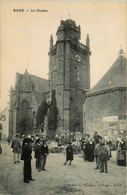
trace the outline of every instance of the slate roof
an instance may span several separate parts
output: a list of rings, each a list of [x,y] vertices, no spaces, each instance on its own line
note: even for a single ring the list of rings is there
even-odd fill
[[[126,87],[126,73],[127,75],[126,69],[127,59],[122,55],[121,54],[113,64],[111,67],[106,73],[97,83],[87,94],[89,94],[97,92],[104,90],[110,89],[118,87]]]
[[[38,105],[42,105],[41,104],[44,98],[44,94],[45,92],[49,92],[49,83],[47,79],[44,79],[34,75],[29,74],[27,71],[26,69],[25,73],[23,74],[17,73],[16,75],[16,79],[15,88],[17,84],[19,86],[21,85],[24,74],[25,74],[27,74],[28,77],[30,82],[33,83],[34,88],[34,92],[36,100],[38,104]]]
[[[43,93],[49,91],[48,80],[46,79],[44,79],[40,77],[33,75],[32,75],[28,73],[31,81],[34,85],[34,91],[39,93]],[[17,75],[17,81],[16,79],[17,85],[20,85],[23,77],[23,74],[17,73],[16,77]]]
[[[34,75],[30,75],[31,80],[34,84],[35,93],[36,92],[44,92],[49,91],[48,86],[48,80],[46,79],[41,78]]]
[[[36,102],[37,100],[38,105],[41,105],[42,101],[43,103],[44,97],[44,96],[42,92],[35,92]]]

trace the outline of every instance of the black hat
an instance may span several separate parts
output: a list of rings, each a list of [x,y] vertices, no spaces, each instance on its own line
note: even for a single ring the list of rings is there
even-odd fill
[[[73,143],[69,141],[68,143],[67,141],[67,144],[71,144]]]

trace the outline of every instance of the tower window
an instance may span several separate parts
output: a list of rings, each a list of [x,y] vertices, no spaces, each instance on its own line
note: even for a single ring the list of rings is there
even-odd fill
[[[34,111],[33,111],[33,115],[34,117],[36,112]]]
[[[70,98],[71,102],[73,102],[73,98],[72,97]]]
[[[78,71],[76,76],[78,81],[80,81],[80,73]]]

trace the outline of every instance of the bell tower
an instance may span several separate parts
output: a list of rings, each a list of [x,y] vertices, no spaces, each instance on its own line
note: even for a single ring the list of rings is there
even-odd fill
[[[83,100],[85,92],[90,88],[90,64],[89,60],[90,56],[90,43],[89,36],[87,33],[86,41],[86,45],[79,42],[80,38],[81,32],[80,26],[76,26],[76,22],[70,19],[64,20],[66,21],[61,21],[56,34],[58,38],[54,46],[53,41],[52,35],[50,40],[49,61],[49,76],[50,92],[55,91],[56,97],[57,106],[59,115],[58,118],[58,127],[57,131],[63,133],[73,131],[78,131],[83,132]]]

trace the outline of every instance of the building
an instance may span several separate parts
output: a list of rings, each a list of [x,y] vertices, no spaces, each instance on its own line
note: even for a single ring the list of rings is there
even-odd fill
[[[85,98],[83,109],[84,119],[84,132],[89,133],[91,136],[96,131],[101,135],[105,135],[111,138],[112,139],[117,137],[120,133],[125,135],[126,131],[126,78],[126,67],[127,61],[124,55],[123,49],[119,51],[119,56],[111,67],[107,72],[100,80],[87,94]]]
[[[45,97],[44,98],[44,93],[47,92],[49,92],[49,89],[48,80],[29,74],[26,69],[25,74],[21,74],[17,73],[16,75],[16,79],[14,89],[11,85],[10,93],[9,112],[9,135],[11,136],[15,136],[17,132],[18,133],[24,134],[20,131],[23,131],[22,126],[25,122],[25,124],[24,128],[30,126],[32,131],[34,127],[36,130],[36,115],[38,108],[41,104]]]
[[[53,44],[53,39],[52,35],[50,40],[49,59],[49,73],[50,91],[50,95],[54,91],[56,98],[57,105],[58,111],[58,127],[57,131],[60,132],[78,131],[83,132],[83,101],[85,92],[90,88],[90,65],[89,61],[90,55],[90,42],[88,33],[87,35],[85,44],[79,43],[81,32],[80,26],[76,26],[75,21],[69,19],[64,21],[62,20],[58,29],[56,33],[57,37],[57,40],[55,44]]]
[[[7,138],[8,136],[8,127],[9,121],[8,108],[9,110],[8,105],[0,114],[0,140],[3,139]]]
[[[50,97],[50,102],[52,97],[55,97],[58,113],[58,127],[56,130],[57,133],[80,132],[88,133],[92,135],[95,131],[102,135],[112,136],[116,137],[120,131],[125,133],[126,107],[126,59],[122,50],[120,50],[118,58],[109,70],[97,84],[90,90],[90,42],[89,35],[86,36],[85,44],[80,43],[81,30],[80,26],[76,26],[75,21],[68,19],[64,21],[62,19],[56,33],[57,39],[55,44],[53,44],[53,37],[51,34],[49,53],[49,81],[30,74],[26,70],[23,75],[18,73],[16,75],[16,79],[15,86],[10,89],[9,119],[9,134],[14,136],[17,132],[22,134],[26,127],[31,127],[34,131],[36,128],[36,114],[39,107],[45,98]],[[47,124],[48,120],[48,113],[44,120],[45,130],[46,130],[48,126]],[[20,127],[25,124],[24,130]],[[51,133],[50,129],[48,133]]]

